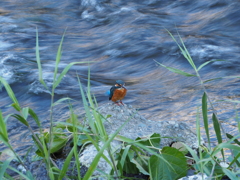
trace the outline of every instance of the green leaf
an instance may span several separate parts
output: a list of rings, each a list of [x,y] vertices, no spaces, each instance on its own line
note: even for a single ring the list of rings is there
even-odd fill
[[[26,119],[27,119],[29,112],[29,108],[27,106],[26,108],[22,108],[21,112],[22,111],[23,118]]]
[[[218,78],[214,78],[203,81],[203,83],[206,83],[214,80],[223,79],[220,77]]]
[[[215,60],[211,60],[206,62],[202,64],[198,67],[197,71],[201,71],[199,70],[201,69],[208,64],[212,62],[221,61],[226,61],[224,60],[219,59]]]
[[[190,74],[178,69],[166,66],[156,61],[154,62],[156,62],[163,67],[169,70],[170,71],[171,71],[178,74],[183,75],[187,77],[195,76],[197,75]]]
[[[202,115],[203,113],[204,126],[206,133],[208,141],[209,148],[211,147],[210,142],[209,128],[207,127],[209,126],[208,121],[208,112],[207,114],[208,110],[207,101],[207,96],[205,92],[204,93],[202,99]]]
[[[212,116],[212,117],[214,128],[218,142],[218,144],[222,143],[222,139],[220,127],[218,120],[214,112]]]
[[[231,139],[235,137],[230,134],[226,133],[227,138]],[[234,139],[234,142],[240,146],[240,141],[239,141],[236,139]]]
[[[13,158],[10,158],[6,160],[0,165],[0,179],[5,179],[4,176],[4,174],[9,165]]]
[[[135,139],[138,140],[136,141],[146,146],[152,146],[158,148],[159,148],[160,144],[160,139],[161,141],[160,134],[154,133],[153,134],[147,137],[148,138],[142,138],[144,139],[139,138]]]
[[[58,49],[56,57],[55,66],[54,75],[54,77],[53,80],[54,78],[54,82],[53,86],[56,86],[54,85],[55,83],[56,78],[58,71],[58,66],[60,62],[62,53],[62,46],[64,38],[66,32],[66,28],[62,36]]]
[[[35,121],[39,128],[41,127],[41,124],[39,119],[36,113],[30,108],[29,109],[29,113],[31,116]]]
[[[8,136],[7,127],[3,117],[2,114],[1,109],[0,111],[0,136],[3,142],[7,144],[8,144]]]
[[[123,149],[121,150],[122,152],[120,156],[121,158],[120,162],[122,169],[123,169],[125,161],[126,161],[126,158],[131,147],[131,145],[127,145],[124,149],[123,151]]]
[[[37,145],[38,150],[36,150],[36,153],[38,156],[45,157],[44,154],[44,150],[40,145],[38,142],[42,142],[41,141],[37,133],[36,136],[33,136],[32,134],[32,138],[35,143],[36,147]],[[45,142],[44,143],[45,145]]]
[[[68,130],[72,132],[73,130],[73,125],[71,123],[65,122],[57,122],[56,125],[57,128],[62,128],[63,129],[67,128]],[[81,131],[82,132],[86,132],[91,133],[91,132],[88,128],[81,125],[76,125],[75,127]]]
[[[66,144],[68,140],[67,136],[66,138],[62,138],[58,137],[56,138],[54,138],[53,141],[50,151],[50,153],[54,153],[62,149]]]
[[[113,116],[109,114],[108,114],[105,119],[107,119]]]
[[[129,149],[127,153],[127,155],[125,159],[124,160],[122,168],[125,173],[130,174],[137,174],[139,173],[139,169],[137,168],[136,164],[132,162],[135,156],[135,152],[131,149]],[[125,151],[121,152],[121,153],[125,153],[123,152]],[[120,157],[122,156],[120,155],[119,155]],[[121,160],[123,160],[122,158]]]
[[[46,84],[43,79],[42,74],[42,70],[40,57],[39,48],[38,34],[38,30],[36,27],[36,58],[38,66],[39,80],[41,84],[43,84],[46,89],[48,89],[47,85]]]
[[[217,147],[216,145],[216,149],[222,150],[220,149],[226,148],[238,151],[240,152],[240,147],[238,146],[227,143],[223,143],[219,144]],[[214,155],[218,152],[217,150],[215,153],[214,151]]]
[[[226,176],[227,174],[228,178],[232,179],[230,180],[236,180],[240,178],[238,177],[237,176],[234,172],[233,172],[226,168],[222,168],[222,169]]]
[[[148,165],[149,157],[147,156],[143,156],[145,155],[138,154],[138,155],[137,157],[132,159],[131,162],[135,164],[139,171],[140,172],[145,175],[150,175],[148,171]]]
[[[90,126],[91,130],[94,134],[98,134],[97,130],[95,126],[94,119],[92,117],[92,112],[91,112],[88,104],[87,99],[85,95],[84,90],[82,86],[81,82],[78,76],[76,77],[78,77],[78,81],[81,94],[82,100],[83,106],[84,104],[84,108],[86,115],[86,116],[88,120],[88,125]]]
[[[71,162],[72,157],[74,152],[74,149],[72,148],[66,159],[64,163],[58,179],[61,180],[63,179],[66,174],[66,173]]]
[[[16,98],[14,93],[13,92],[11,88],[7,82],[6,80],[1,77],[0,76],[0,80],[1,82],[4,86],[9,96],[13,102],[13,105],[12,105],[18,112],[19,110],[20,112],[21,108]]]
[[[218,144],[221,144],[222,143],[222,139],[220,125],[218,121],[217,117],[215,113],[214,112],[212,117],[214,129],[218,142]],[[221,152],[224,159],[224,153],[222,149]]]
[[[188,61],[191,66],[192,66],[195,71],[197,71],[196,68],[196,67],[192,59],[190,54],[187,49],[181,37],[177,31],[180,40],[184,49],[183,51],[182,48],[180,48],[183,54],[187,54],[183,56],[188,60]]]
[[[187,175],[187,161],[183,154],[181,152],[174,148],[168,147],[164,147],[162,150],[162,157],[166,160],[164,161],[160,159],[160,158],[155,155],[151,156],[149,162],[149,166],[150,176],[151,180],[171,180],[178,179]]]
[[[81,146],[87,142],[89,142],[89,140],[87,136],[83,134],[82,134],[78,136],[78,140],[77,145],[80,146]]]
[[[231,78],[229,79],[234,78],[240,78],[240,76],[224,76],[226,77],[221,77],[210,79],[203,81],[203,83],[209,82],[214,80],[223,79],[227,79]]]
[[[17,118],[16,119],[18,120],[23,124],[27,126],[28,128],[29,125],[27,121],[25,120],[27,119],[23,119],[25,118],[17,114],[14,114],[10,116]]]
[[[74,99],[70,98],[66,97],[68,98],[62,98],[56,101],[52,106],[56,106],[56,105],[60,104],[65,101],[72,101]]]
[[[239,151],[233,151],[234,154],[234,159],[232,159],[233,157],[229,157],[230,160],[228,161],[230,162],[229,167],[231,167],[235,162],[239,168],[240,166],[239,160],[240,160],[240,159],[239,159],[240,155]]]

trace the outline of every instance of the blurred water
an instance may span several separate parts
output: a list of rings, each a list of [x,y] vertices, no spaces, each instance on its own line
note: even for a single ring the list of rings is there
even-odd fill
[[[209,60],[218,59],[226,60],[212,63],[200,71],[203,79],[208,79],[232,75],[239,75],[240,38],[240,20],[239,1],[233,0],[224,1],[216,0],[209,1],[205,0],[183,1],[177,0],[144,0],[140,1],[134,0],[67,0],[41,0],[37,1],[31,0],[0,0],[0,76],[4,77],[11,85],[19,101],[23,107],[28,106],[36,111],[45,127],[49,127],[49,113],[50,95],[38,81],[38,73],[35,55],[35,47],[36,27],[38,28],[39,34],[40,54],[43,67],[43,77],[49,87],[52,83],[56,52],[63,32],[67,28],[63,46],[63,53],[59,68],[60,73],[69,62],[95,61],[90,65],[92,90],[100,105],[109,101],[104,94],[118,78],[124,80],[128,89],[128,93],[123,103],[134,105],[146,118],[158,121],[165,120],[177,120],[186,122],[194,128],[197,111],[197,107],[201,107],[201,97],[203,93],[196,77],[187,78],[173,73],[157,65],[154,60],[193,74],[193,70],[181,54],[177,46],[167,33],[165,28],[177,36],[177,30],[183,39],[197,66]],[[217,100],[238,100],[240,94],[238,86],[240,79],[223,79],[207,83],[206,87],[223,122],[225,127],[229,133],[236,134],[236,122],[234,118],[235,112],[234,105],[226,102],[221,102]],[[63,97],[70,97],[77,100],[73,105],[83,113],[77,78],[77,74],[81,78],[83,85],[86,85],[88,68],[88,64],[74,65],[56,90],[56,99]],[[13,144],[19,151],[27,147],[29,140],[29,133],[26,128],[14,119],[9,118],[8,127]],[[15,112],[9,106],[11,102],[7,96],[6,91],[0,92],[1,108],[5,115]],[[55,121],[65,121],[68,117],[68,108],[66,104],[57,106],[55,113]],[[35,123],[30,119],[31,126],[37,131]],[[217,140],[212,132],[212,141]],[[240,108],[237,104],[236,109]]]

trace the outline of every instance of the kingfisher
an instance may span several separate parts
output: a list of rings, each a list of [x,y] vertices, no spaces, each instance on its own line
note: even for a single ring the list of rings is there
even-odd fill
[[[109,100],[111,100],[117,104],[119,105],[119,102],[122,104],[123,105],[124,105],[122,101],[122,100],[125,96],[127,92],[127,89],[125,87],[125,82],[121,80],[117,80],[115,83],[115,85],[111,87],[110,91],[109,92]],[[119,101],[118,103],[117,101]]]

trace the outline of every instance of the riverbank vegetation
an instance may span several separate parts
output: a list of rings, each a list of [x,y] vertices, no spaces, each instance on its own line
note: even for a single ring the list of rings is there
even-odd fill
[[[11,116],[27,127],[32,136],[32,141],[34,144],[35,156],[45,165],[49,179],[53,180],[72,179],[81,179],[86,180],[95,178],[94,173],[101,158],[104,158],[107,163],[113,168],[110,174],[103,172],[101,176],[110,179],[125,179],[130,174],[138,174],[140,173],[153,180],[169,180],[178,179],[187,175],[188,170],[191,169],[196,173],[200,172],[207,175],[211,179],[221,179],[225,176],[231,179],[238,179],[240,172],[239,168],[240,147],[239,136],[234,136],[225,132],[222,126],[205,86],[206,81],[202,80],[199,71],[205,66],[214,61],[208,61],[197,67],[191,57],[181,38],[179,44],[172,34],[168,31],[170,35],[177,44],[182,53],[194,70],[195,74],[191,74],[178,69],[166,66],[156,61],[160,65],[169,70],[187,77],[194,76],[199,79],[203,92],[201,109],[207,142],[207,146],[201,146],[200,123],[200,111],[196,118],[196,123],[199,148],[197,152],[186,146],[189,156],[185,150],[168,147],[160,148],[161,134],[153,134],[143,138],[140,137],[134,140],[118,135],[119,132],[131,118],[127,119],[121,127],[113,134],[107,134],[103,122],[108,118],[101,115],[97,110],[97,102],[90,90],[90,68],[88,74],[88,82],[86,90],[81,84],[81,80],[78,76],[79,88],[86,116],[87,126],[82,124],[71,105],[71,98],[65,98],[55,101],[54,93],[64,76],[73,65],[94,62],[75,62],[68,64],[62,72],[59,72],[58,66],[60,62],[61,58],[64,35],[62,37],[57,53],[52,87],[47,86],[42,76],[42,69],[39,50],[38,37],[38,33],[36,33],[36,56],[39,72],[39,80],[48,91],[51,96],[49,131],[45,132],[38,116],[31,107],[22,107],[19,103],[14,93],[6,80],[0,77],[1,82],[13,102],[11,106],[15,109],[16,113],[3,116],[0,111],[0,141],[13,153],[12,156],[0,163],[0,179],[16,179],[16,177],[11,177],[9,170],[16,172],[18,175],[18,179],[35,179],[33,173],[25,163],[24,158],[17,153],[12,146],[8,135],[7,126],[7,121]],[[90,166],[84,174],[80,172],[81,166],[79,159],[80,151],[90,143],[94,145],[98,152]],[[53,118],[54,108],[60,103],[65,103],[69,105],[69,118],[64,122],[58,122]],[[70,148],[64,161],[61,166],[55,163],[55,154],[60,152],[69,142]],[[210,141],[209,128],[210,121],[209,116],[210,111],[218,145],[212,146]],[[111,146],[111,141],[116,140],[123,142],[120,150],[115,152]],[[32,126],[29,122],[29,118],[33,118],[38,127],[38,132],[33,131]],[[13,159],[16,159],[19,164],[23,167],[21,171],[10,164]],[[227,148],[231,153],[231,157],[226,157],[224,152]],[[238,129],[240,133],[240,123],[238,120]],[[73,164],[74,171],[68,167]],[[108,153],[108,157],[104,154],[104,150]],[[188,163],[190,159],[194,163]],[[99,142],[103,142],[101,147]]]

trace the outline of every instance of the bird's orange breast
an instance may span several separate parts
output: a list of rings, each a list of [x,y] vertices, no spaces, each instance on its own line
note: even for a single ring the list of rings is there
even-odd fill
[[[117,90],[116,88],[111,99],[114,103],[115,102],[119,100],[122,100],[125,96],[127,92],[127,89],[125,88],[118,88]]]

